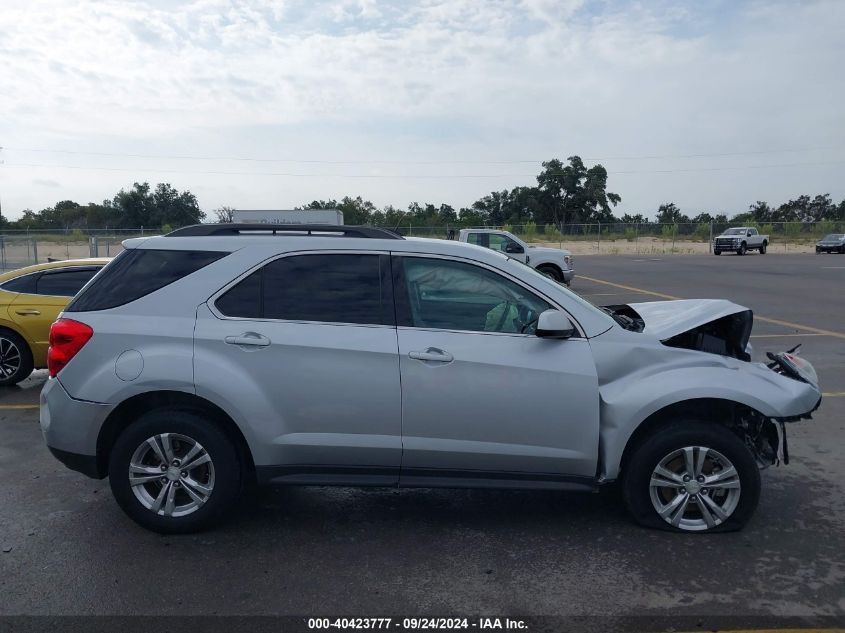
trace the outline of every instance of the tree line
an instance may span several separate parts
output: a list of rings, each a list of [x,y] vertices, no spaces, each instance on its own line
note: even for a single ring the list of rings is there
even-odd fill
[[[0,216],[0,228],[11,229],[63,229],[113,228],[117,229],[146,227],[157,228],[164,226],[178,227],[201,222],[207,216],[200,208],[196,196],[189,191],[179,191],[167,183],[160,183],[153,188],[147,182],[141,183],[136,182],[129,191],[122,189],[112,198],[99,203],[90,202],[84,205],[70,200],[64,200],[38,211],[24,210],[20,219],[10,221]]]
[[[607,191],[608,172],[600,163],[588,169],[579,156],[570,156],[566,162],[556,159],[543,162],[534,186],[522,186],[491,192],[465,207],[455,209],[452,205],[414,202],[404,209],[388,205],[380,208],[360,196],[310,201],[299,209],[338,209],[343,211],[345,223],[397,227],[536,225],[560,227],[573,224],[649,223],[645,213],[614,215],[614,208],[623,200],[619,194]],[[182,226],[203,221],[207,216],[200,208],[196,196],[187,190],[180,192],[167,183],[160,183],[153,188],[149,183],[135,183],[128,191],[121,189],[111,200],[83,205],[67,199],[40,211],[25,210],[20,219],[8,221],[0,216],[0,228],[23,229],[153,228]],[[661,204],[656,212],[656,222],[665,224],[746,223],[845,221],[845,201],[835,204],[828,193],[814,196],[804,195],[775,207],[758,200],[745,211],[730,217],[724,213],[700,213],[691,217],[685,214],[672,202]],[[212,219],[231,222],[232,208],[224,207],[214,211]]]

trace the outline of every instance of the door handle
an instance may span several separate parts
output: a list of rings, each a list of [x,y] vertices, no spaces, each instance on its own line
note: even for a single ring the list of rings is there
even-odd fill
[[[265,347],[270,345],[271,341],[270,339],[260,334],[253,332],[246,332],[239,336],[228,336],[224,338],[225,343],[238,346],[261,347]]]
[[[443,350],[436,348],[430,347],[425,351],[413,351],[409,352],[408,356],[413,359],[424,361],[438,362],[447,363],[453,361],[454,359],[453,355]]]
[[[16,314],[25,316],[32,315],[40,315],[41,313],[39,310],[35,309],[19,309],[21,310],[16,310]]]

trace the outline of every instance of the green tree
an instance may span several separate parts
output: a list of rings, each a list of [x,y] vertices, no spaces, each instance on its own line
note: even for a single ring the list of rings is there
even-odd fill
[[[234,220],[234,208],[226,206],[223,206],[219,208],[214,210],[213,212],[218,223],[232,223]]]
[[[686,223],[690,222],[689,218],[681,212],[679,208],[673,203],[666,203],[659,206],[657,214],[657,223]]]
[[[580,157],[576,155],[568,158],[569,164],[565,165],[557,158],[542,163],[543,169],[537,177],[538,187],[543,194],[542,215],[533,219],[543,222],[566,223],[596,221],[613,221],[611,206],[615,206],[621,202],[621,196],[607,191],[607,170],[600,164],[587,169]]]
[[[757,202],[749,206],[749,211],[754,220],[761,223],[764,222],[771,221],[774,211],[765,201],[757,201]]]

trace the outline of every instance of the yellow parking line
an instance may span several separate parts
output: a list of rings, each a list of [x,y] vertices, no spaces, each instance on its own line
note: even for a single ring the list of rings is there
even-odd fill
[[[12,404],[10,405],[0,405],[0,410],[18,410],[37,409],[41,406],[37,404]]]
[[[583,275],[579,275],[579,279],[607,285],[641,294],[650,295],[669,300],[677,300],[682,298],[675,296],[634,287],[585,276]]]
[[[776,319],[755,315],[755,321],[765,322],[824,336],[828,336],[845,339],[845,333],[836,332]],[[657,297],[669,300],[678,300],[683,298],[675,296],[634,287],[580,275],[580,279],[619,288],[633,292]]]
[[[845,392],[829,392],[827,393],[823,393],[822,396],[827,398],[834,397],[845,397]]]
[[[814,333],[789,333],[785,334],[767,334],[751,335],[751,338],[770,338],[793,337],[802,337],[827,336],[826,334]]]

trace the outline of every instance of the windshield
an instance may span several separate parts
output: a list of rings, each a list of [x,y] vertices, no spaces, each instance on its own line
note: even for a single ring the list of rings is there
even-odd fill
[[[721,235],[741,235],[745,233],[746,229],[742,228],[735,228],[733,229],[728,229]]]
[[[837,241],[845,237],[845,234],[827,234],[823,239],[823,240],[828,241]]]

